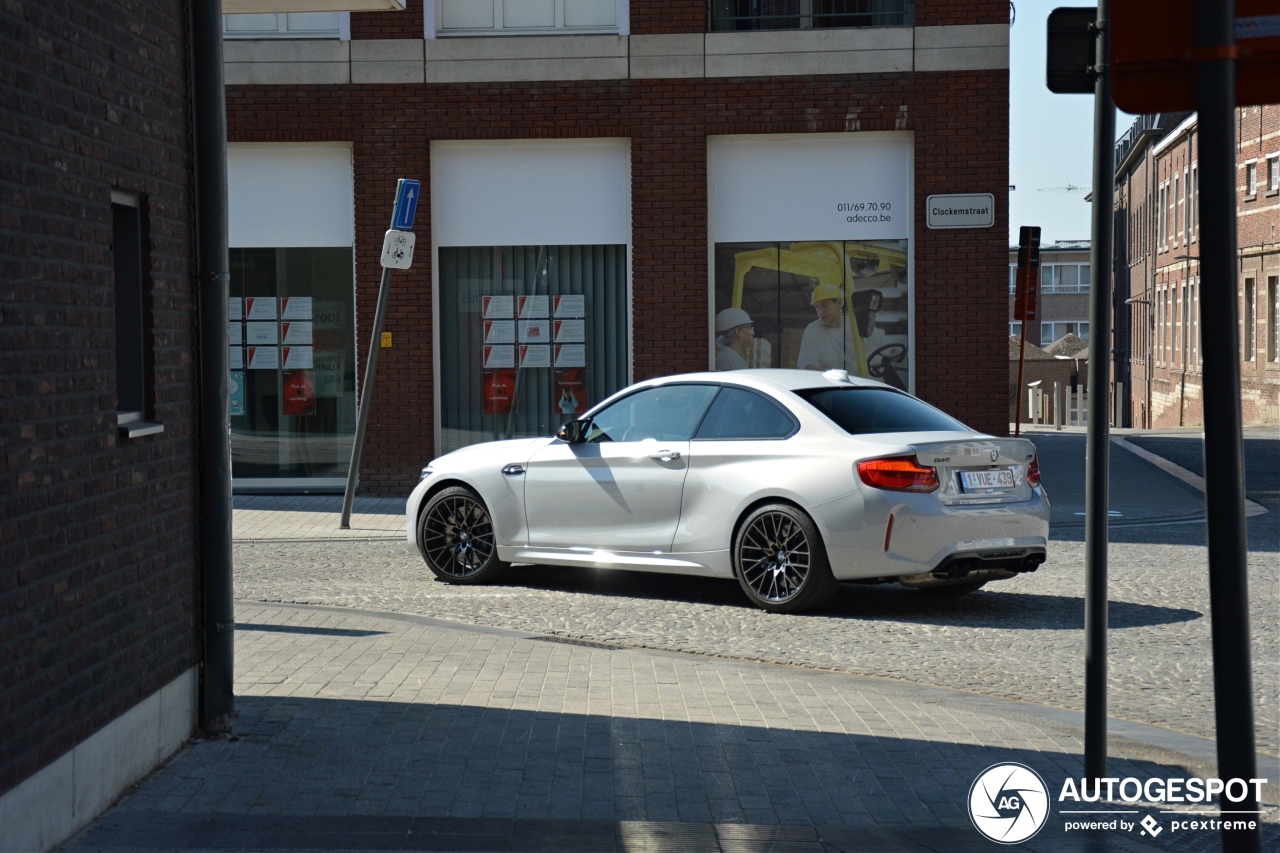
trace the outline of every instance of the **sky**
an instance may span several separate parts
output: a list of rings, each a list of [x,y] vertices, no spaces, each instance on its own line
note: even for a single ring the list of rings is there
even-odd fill
[[[1040,225],[1042,246],[1064,240],[1086,240],[1090,237],[1091,205],[1083,200],[1091,189],[1094,96],[1052,94],[1045,85],[1047,17],[1052,8],[1073,4],[1059,0],[1016,0],[1016,19],[1010,33],[1010,186],[1010,242],[1016,246],[1020,225]],[[1117,137],[1127,131],[1134,117],[1117,112],[1116,125]],[[1063,189],[1069,186],[1080,187],[1077,191]]]

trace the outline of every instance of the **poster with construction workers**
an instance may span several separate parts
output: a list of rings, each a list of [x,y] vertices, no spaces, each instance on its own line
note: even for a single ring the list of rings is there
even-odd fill
[[[835,241],[718,243],[715,247],[715,312],[713,325],[715,370],[774,367],[816,370],[843,369],[854,375],[873,378],[906,391],[909,384],[908,287],[907,240]]]

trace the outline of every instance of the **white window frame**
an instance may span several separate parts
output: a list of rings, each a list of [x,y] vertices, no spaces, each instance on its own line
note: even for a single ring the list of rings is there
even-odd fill
[[[1245,161],[1244,165],[1245,169],[1245,197],[1256,197],[1257,193],[1257,158]]]
[[[1257,288],[1257,281],[1255,276],[1246,276],[1244,282],[1244,328],[1242,332],[1242,341],[1245,351],[1242,355],[1242,362],[1254,362],[1256,358]]]
[[[1087,335],[1080,335],[1080,329],[1089,327],[1090,323],[1089,319],[1060,319],[1040,322],[1041,346],[1047,346],[1069,333],[1073,333],[1085,340],[1088,340]],[[1077,326],[1075,331],[1068,329],[1059,333],[1046,337],[1045,333],[1046,327],[1067,326]]]
[[[1274,192],[1280,189],[1280,153],[1267,156],[1267,188],[1268,192]]]
[[[492,3],[492,19],[494,23],[492,27],[454,28],[445,28],[445,0],[423,0],[432,5],[434,12],[433,38],[468,37],[505,37],[535,35],[592,34],[629,35],[629,0],[596,0],[603,6],[612,5],[614,9],[614,24],[608,25],[570,27],[564,24],[566,2],[572,3],[576,0],[549,0],[553,5],[553,25],[549,27],[503,27],[505,0],[457,0],[471,4]]]
[[[1270,314],[1268,328],[1268,352],[1269,360],[1273,363],[1280,364],[1280,276],[1272,275],[1267,277],[1268,285],[1268,297]]]
[[[227,30],[228,19],[233,15],[223,15],[222,34],[224,39],[238,40],[243,39],[294,39],[341,40],[346,41],[350,39],[350,12],[305,13],[304,14],[334,14],[336,26],[319,29],[289,29],[289,19],[293,13],[255,13],[255,15],[275,15],[278,27],[274,30],[267,29],[238,31]],[[247,17],[247,15],[236,15],[233,17]]]
[[[1023,321],[1009,321],[1009,332],[1010,336],[1021,336],[1022,333]]]
[[[1058,293],[1089,293],[1091,284],[1079,284],[1081,275],[1090,275],[1091,268],[1089,263],[1049,263],[1041,265],[1041,285],[1040,292],[1045,294]],[[1077,271],[1077,285],[1065,285],[1047,282],[1047,279],[1059,277],[1055,270],[1067,267],[1075,267]]]
[[[1192,164],[1188,181],[1188,223],[1187,228],[1188,244],[1197,239],[1198,218],[1197,214],[1198,176],[1198,164]]]

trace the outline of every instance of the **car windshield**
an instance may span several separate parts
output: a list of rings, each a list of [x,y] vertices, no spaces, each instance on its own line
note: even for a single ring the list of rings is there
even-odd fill
[[[881,433],[938,431],[970,431],[968,427],[937,409],[909,395],[892,390],[879,388],[821,388],[817,389],[799,389],[794,392],[807,401],[847,432],[854,435]]]

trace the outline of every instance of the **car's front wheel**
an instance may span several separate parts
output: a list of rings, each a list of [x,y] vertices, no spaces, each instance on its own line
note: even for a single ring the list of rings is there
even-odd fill
[[[456,584],[475,584],[491,582],[510,565],[498,559],[494,527],[488,510],[478,495],[467,487],[453,486],[440,491],[429,500],[419,518],[417,533],[418,545],[428,567],[439,579]]]
[[[814,523],[804,512],[788,504],[777,503],[758,507],[743,520],[735,540],[733,552],[734,566],[740,584],[752,603],[767,611],[789,613],[815,609],[829,602],[839,588],[839,583],[832,574],[824,545]]]

